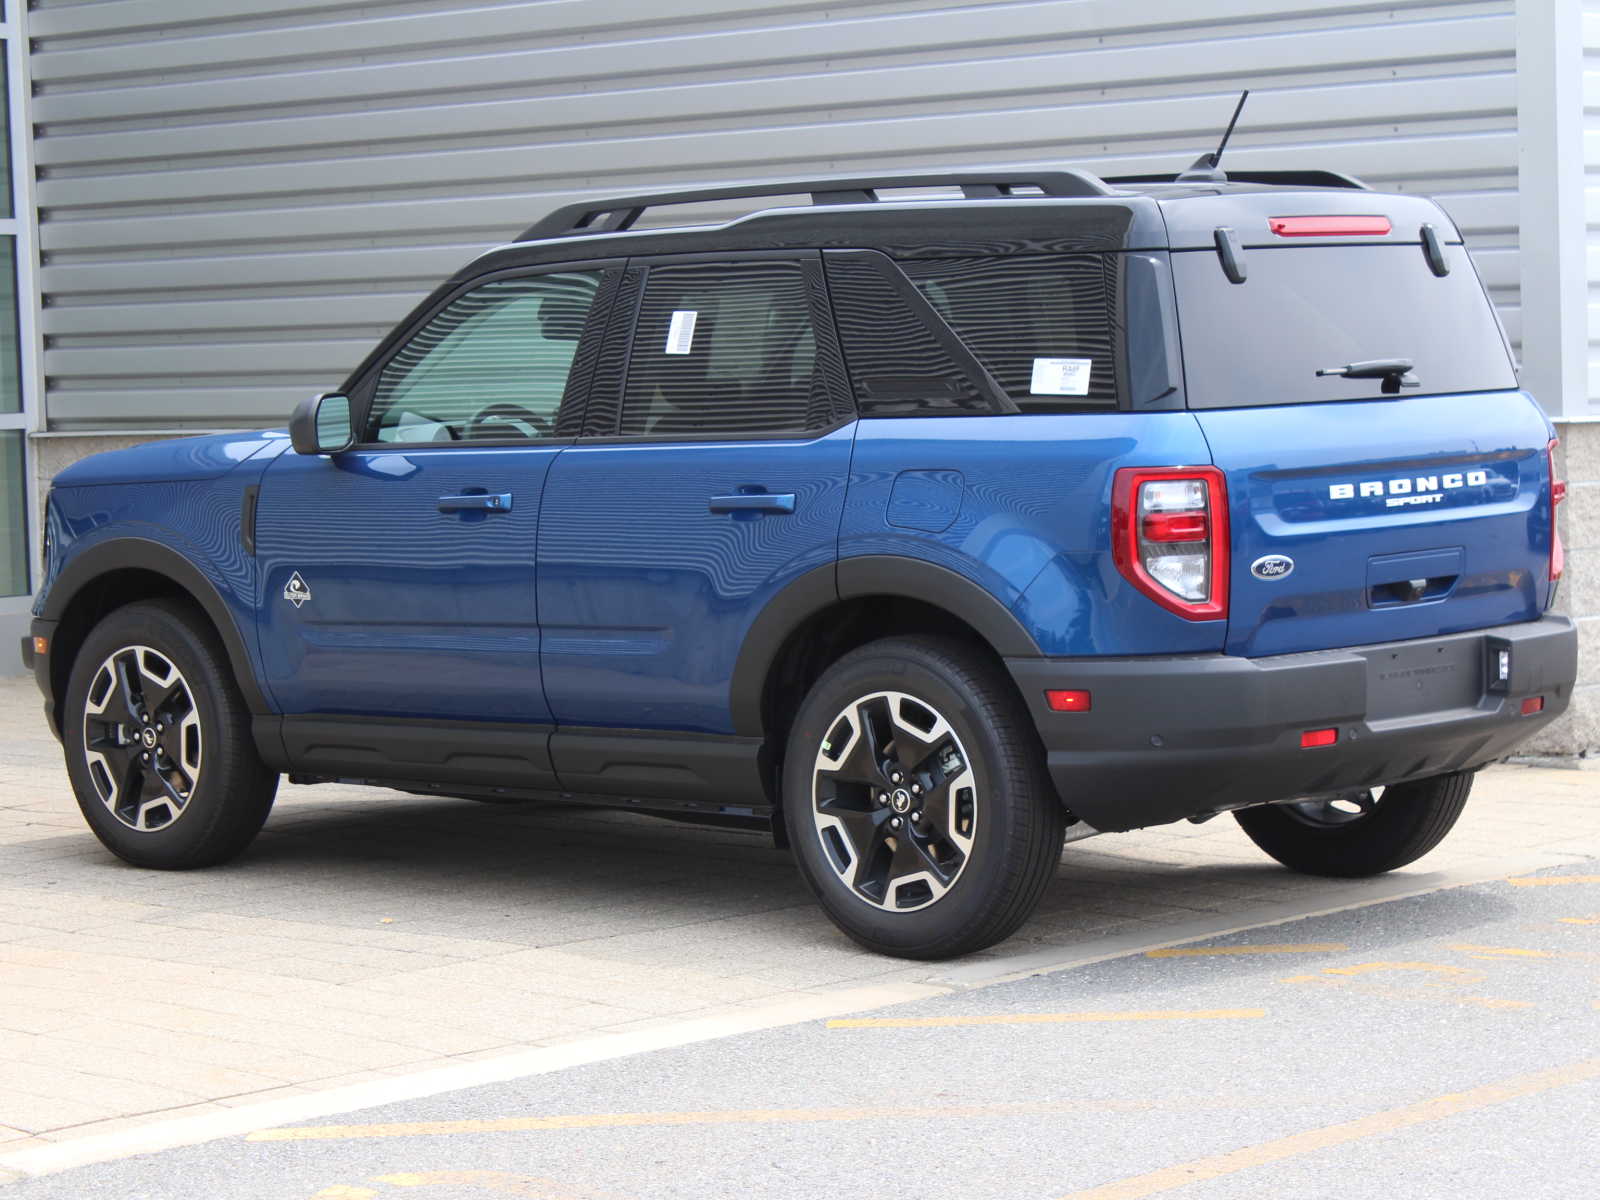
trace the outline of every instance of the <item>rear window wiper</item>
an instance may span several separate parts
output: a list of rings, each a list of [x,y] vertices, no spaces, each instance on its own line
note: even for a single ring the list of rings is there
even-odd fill
[[[1397,394],[1402,387],[1419,387],[1421,382],[1413,375],[1414,361],[1406,358],[1390,358],[1349,363],[1341,367],[1317,369],[1315,373],[1318,377],[1335,376],[1353,379],[1381,379],[1383,394]]]

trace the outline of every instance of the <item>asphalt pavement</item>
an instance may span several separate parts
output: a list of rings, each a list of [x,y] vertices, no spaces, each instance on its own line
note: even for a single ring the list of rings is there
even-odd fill
[[[1281,1197],[1393,1200],[1397,1197],[1590,1197],[1600,1174],[1600,861],[1585,861],[1522,877],[1452,889],[984,986],[859,1014],[706,1041],[251,1133],[19,1182],[0,1190],[6,1200],[222,1196],[235,1200],[460,1200],[493,1195],[558,1200],[705,1200],[709,1197],[917,1196],[1030,1200],[1124,1200],[1164,1194],[1185,1200]]]

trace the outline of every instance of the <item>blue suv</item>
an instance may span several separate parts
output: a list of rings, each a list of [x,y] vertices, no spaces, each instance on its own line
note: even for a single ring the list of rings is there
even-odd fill
[[[557,798],[772,829],[835,924],[884,954],[936,959],[990,946],[1021,926],[1056,871],[1064,839],[1232,812],[1262,850],[1297,871],[1356,877],[1401,867],[1434,847],[1462,811],[1473,773],[1565,710],[1575,677],[1576,633],[1551,607],[1561,569],[1552,428],[1517,382],[1507,342],[1452,220],[1434,204],[1321,171],[1101,179],[1080,171],[1015,170],[814,181],[598,200],[563,208],[446,281],[334,392],[306,401],[284,431],[191,438],[93,456],[57,476],[47,507],[47,579],[25,647],[87,823],[112,852],[143,867],[214,865],[243,851],[265,820],[278,784],[351,780],[476,799]],[[738,203],[756,211],[673,225],[670,209]]]

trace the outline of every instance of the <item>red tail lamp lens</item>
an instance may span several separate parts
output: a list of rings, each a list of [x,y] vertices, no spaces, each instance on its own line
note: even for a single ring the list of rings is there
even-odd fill
[[[1521,706],[1521,711],[1522,715],[1532,715],[1543,711],[1545,704],[1544,696],[1525,698]]]
[[[1091,693],[1086,690],[1053,690],[1045,692],[1048,707],[1054,712],[1084,712],[1091,711],[1092,705]]]
[[[1336,728],[1329,728],[1302,732],[1300,742],[1302,748],[1314,748],[1330,746],[1336,744],[1338,740],[1338,732]]]
[[[1221,471],[1214,467],[1133,467],[1119,469],[1114,477],[1112,547],[1115,565],[1136,589],[1168,610],[1190,620],[1213,620],[1227,617],[1229,546],[1226,482]]]

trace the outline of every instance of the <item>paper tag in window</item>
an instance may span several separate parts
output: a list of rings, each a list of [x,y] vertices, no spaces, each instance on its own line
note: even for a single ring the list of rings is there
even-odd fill
[[[1061,358],[1033,358],[1030,393],[1037,395],[1088,395],[1092,365],[1092,359]]]
[[[671,355],[687,355],[691,353],[698,313],[693,310],[673,311],[665,345],[665,353]]]

